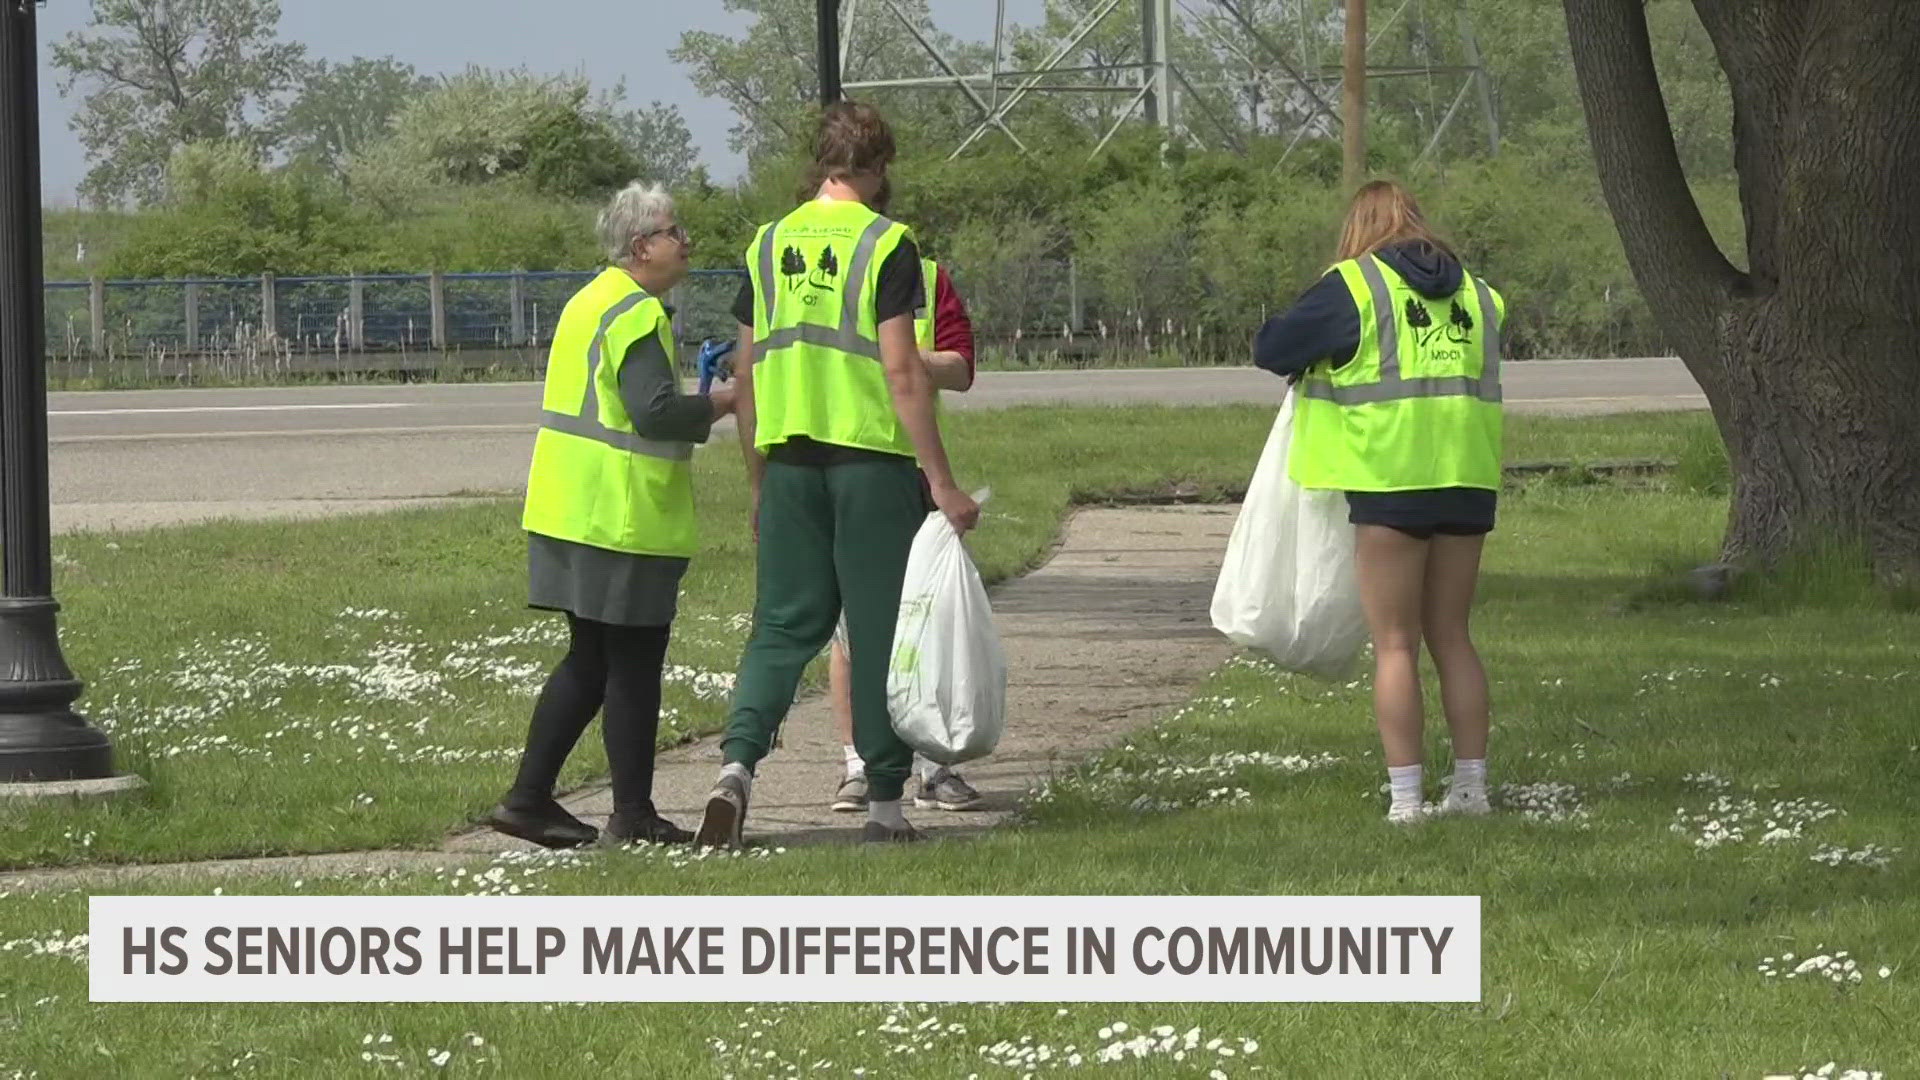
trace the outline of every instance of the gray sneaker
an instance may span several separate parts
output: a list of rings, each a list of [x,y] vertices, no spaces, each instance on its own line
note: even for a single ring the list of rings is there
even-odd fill
[[[1444,798],[1436,811],[1437,815],[1452,816],[1456,815],[1473,816],[1485,816],[1492,812],[1488,795],[1484,790],[1469,792],[1459,789],[1452,789]]]
[[[696,846],[741,848],[748,800],[747,786],[739,777],[723,774],[710,792],[701,823],[694,839]]]
[[[978,809],[982,796],[955,772],[942,768],[930,778],[923,777],[915,797],[915,806],[922,809],[935,808],[948,811],[964,811]]]
[[[909,843],[922,841],[926,838],[909,823],[900,828],[891,827],[879,821],[870,820],[865,823],[862,834],[862,841],[867,844],[886,843]]]
[[[869,801],[867,778],[862,774],[847,776],[840,784],[831,805],[832,810],[839,812],[859,812],[867,809]]]

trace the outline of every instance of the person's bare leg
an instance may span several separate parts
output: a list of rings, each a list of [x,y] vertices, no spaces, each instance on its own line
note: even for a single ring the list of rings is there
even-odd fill
[[[830,648],[828,669],[829,677],[829,696],[835,728],[844,756],[843,779],[837,787],[831,805],[833,810],[841,812],[865,811],[868,802],[863,762],[853,747],[853,715],[851,693],[851,666],[849,652],[836,636]]]
[[[1356,529],[1356,576],[1375,651],[1374,712],[1393,789],[1392,820],[1406,820],[1420,810],[1423,716],[1419,669],[1422,607],[1428,543],[1386,527],[1363,525]]]
[[[1470,620],[1485,537],[1439,536],[1433,541],[1427,568],[1423,624],[1424,638],[1439,675],[1443,705],[1451,739],[1455,766],[1453,785],[1443,806],[1448,811],[1485,813],[1488,808],[1486,793],[1486,760],[1490,723],[1490,693],[1484,666],[1470,635]]]
[[[853,741],[852,727],[853,723],[851,697],[851,668],[850,659],[845,648],[836,640],[831,647],[829,663],[829,689],[836,733],[842,745],[851,745]]]
[[[1491,713],[1487,675],[1470,633],[1470,621],[1484,542],[1484,537],[1437,536],[1432,543],[1427,567],[1423,621],[1424,640],[1438,672],[1446,718],[1456,758],[1485,759]]]

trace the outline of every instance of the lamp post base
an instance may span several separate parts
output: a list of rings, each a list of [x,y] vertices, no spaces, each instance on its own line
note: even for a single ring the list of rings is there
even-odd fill
[[[105,779],[113,776],[112,746],[108,736],[72,710],[71,705],[81,695],[82,685],[68,667],[60,650],[55,618],[60,605],[48,597],[0,598],[0,783]]]
[[[28,803],[95,803],[136,794],[146,788],[145,779],[133,774],[122,774],[99,779],[17,782],[0,782],[0,808]]]

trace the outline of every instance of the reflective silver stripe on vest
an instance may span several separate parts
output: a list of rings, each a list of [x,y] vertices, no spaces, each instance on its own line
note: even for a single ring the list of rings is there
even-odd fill
[[[590,345],[587,363],[586,387],[580,415],[571,415],[551,410],[543,411],[543,428],[590,440],[632,453],[669,460],[691,460],[692,444],[642,438],[636,433],[609,428],[599,422],[597,383],[597,372],[604,356],[606,335],[615,321],[650,298],[643,289],[621,299],[603,314]]]
[[[777,295],[775,252],[775,235],[778,230],[779,221],[764,228],[757,261],[759,272],[763,316],[769,326],[772,322]]]
[[[1482,325],[1485,333],[1482,381],[1490,386],[1494,396],[1486,400],[1500,401],[1500,369],[1502,342],[1499,312],[1489,286],[1481,279],[1473,277],[1481,311]]]
[[[894,224],[886,217],[880,216],[874,219],[859,237],[847,273],[840,325],[843,334],[857,335],[859,330],[861,308],[868,269],[873,260],[878,242]],[[876,339],[875,359],[878,358]]]
[[[881,356],[878,342],[861,337],[857,331],[830,328],[816,324],[804,323],[797,326],[781,329],[755,342],[756,353],[760,354],[798,344],[807,344],[830,348],[879,361]]]
[[[601,443],[630,453],[672,461],[691,460],[693,448],[691,443],[646,439],[634,433],[619,431],[602,426],[594,419],[548,411],[543,413],[543,428]]]
[[[1491,388],[1492,397],[1488,397],[1482,380],[1464,376],[1420,378],[1387,382],[1339,386],[1320,381],[1308,381],[1301,384],[1305,397],[1347,405],[1373,404],[1417,398],[1448,397],[1470,397],[1496,402],[1500,400],[1497,382]]]
[[[644,290],[639,290],[621,299],[603,314],[590,345],[588,360],[584,401],[580,416],[598,421],[597,371],[602,362],[606,336],[612,324],[622,316],[650,298]]]
[[[1489,287],[1482,280],[1473,277],[1483,329],[1483,369],[1481,377],[1461,376],[1405,379],[1401,377],[1397,315],[1391,293],[1376,257],[1369,255],[1357,260],[1375,309],[1377,343],[1381,356],[1379,381],[1353,385],[1337,385],[1327,379],[1304,379],[1300,387],[1305,397],[1346,405],[1375,404],[1415,398],[1470,397],[1492,404],[1502,401],[1499,366],[1501,344],[1498,315]]]
[[[1400,355],[1396,313],[1390,289],[1385,280],[1380,263],[1375,256],[1368,255],[1358,258],[1357,263],[1371,295],[1375,311],[1377,344],[1380,354],[1380,381],[1385,382],[1398,381],[1400,374]]]

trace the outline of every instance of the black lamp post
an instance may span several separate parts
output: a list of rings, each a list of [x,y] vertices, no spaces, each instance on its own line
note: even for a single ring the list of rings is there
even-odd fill
[[[0,0],[0,535],[4,550],[4,588],[0,590],[0,783],[102,779],[112,776],[113,756],[108,737],[70,709],[83,690],[60,650],[52,586],[45,366],[35,0]]]
[[[831,105],[842,98],[840,67],[839,0],[816,0],[817,26],[817,46],[816,55],[821,105]]]

